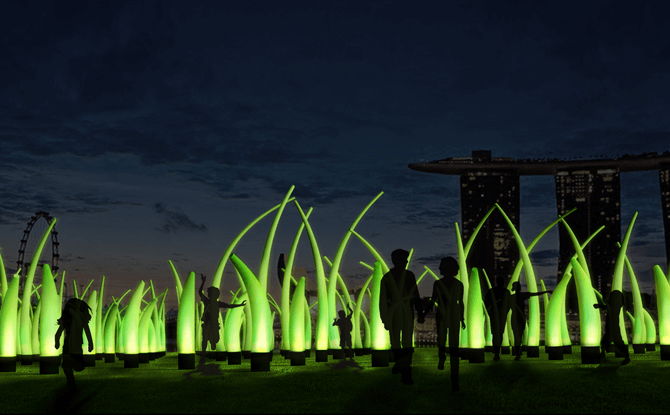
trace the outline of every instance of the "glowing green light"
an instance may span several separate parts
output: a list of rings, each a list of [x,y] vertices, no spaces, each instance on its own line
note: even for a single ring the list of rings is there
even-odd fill
[[[2,300],[2,308],[0,308],[0,338],[4,340],[0,344],[0,357],[12,357],[16,356],[18,350],[17,345],[18,334],[17,329],[17,323],[19,316],[17,312],[18,303],[19,275],[15,274],[4,294]]]
[[[659,266],[655,265],[653,268],[657,300],[658,318],[658,324],[659,328],[658,332],[660,345],[670,345],[670,283]]]
[[[238,271],[241,278],[241,284],[243,284],[249,296],[249,303],[251,310],[252,323],[249,327],[251,336],[251,352],[258,353],[263,353],[271,351],[274,346],[274,336],[270,335],[271,333],[272,322],[270,309],[264,288],[249,268],[233,253],[230,258],[234,266]],[[268,332],[268,326],[271,328]]]
[[[470,286],[468,302],[469,306],[466,310],[467,327],[468,337],[468,347],[472,349],[480,349],[485,347],[484,327],[484,308],[481,291],[479,275],[477,268],[472,268],[470,278]]]
[[[290,351],[295,352],[303,352],[305,349],[305,335],[304,331],[305,327],[305,314],[304,310],[305,302],[305,276],[299,278],[300,279],[293,295],[290,319],[291,330],[290,333]]]
[[[598,302],[592,286],[590,277],[584,271],[582,267],[576,259],[572,258],[571,262],[577,289],[580,325],[581,345],[589,347],[596,347],[600,345],[602,331],[600,312],[592,306]]]
[[[42,339],[54,339],[59,325],[54,323],[60,318],[60,305],[58,302],[58,295],[56,289],[55,283],[48,264],[43,265],[42,292],[40,300],[40,334]],[[59,355],[59,351],[55,346],[53,341],[41,341],[39,345],[40,356],[45,357],[50,356],[54,357]]]
[[[30,313],[32,309],[30,298],[32,293],[30,288],[33,284],[34,277],[42,251],[51,232],[58,219],[54,218],[43,235],[38,245],[25,278],[23,295],[20,310],[19,341],[21,355],[32,355],[32,322],[30,317]]]
[[[195,327],[196,323],[195,302],[195,272],[190,272],[185,282],[179,302],[177,325],[177,348],[178,354],[190,354],[195,353]]]

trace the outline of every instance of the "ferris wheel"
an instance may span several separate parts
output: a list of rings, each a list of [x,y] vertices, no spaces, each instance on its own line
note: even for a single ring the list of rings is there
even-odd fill
[[[18,253],[17,268],[21,270],[20,274],[21,278],[25,276],[33,258],[40,241],[47,229],[54,219],[49,213],[42,211],[38,211],[32,216],[25,229]],[[58,250],[59,244],[56,230],[54,225],[51,231],[51,270],[54,275],[58,269],[58,261],[59,255]],[[43,253],[46,254],[47,244],[44,248]],[[40,264],[44,264],[47,261],[40,261]],[[24,262],[24,258],[27,258],[28,262]]]

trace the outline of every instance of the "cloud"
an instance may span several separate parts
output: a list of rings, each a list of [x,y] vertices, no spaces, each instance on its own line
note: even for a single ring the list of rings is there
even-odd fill
[[[178,231],[205,232],[209,229],[203,224],[197,224],[177,208],[177,211],[171,211],[166,208],[164,204],[160,203],[155,203],[154,206],[155,212],[162,217],[162,223],[154,228],[157,231],[165,233],[177,233]]]

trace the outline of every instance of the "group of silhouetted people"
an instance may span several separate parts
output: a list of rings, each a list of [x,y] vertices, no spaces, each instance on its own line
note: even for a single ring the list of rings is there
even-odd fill
[[[409,252],[399,249],[392,252],[393,267],[382,278],[380,287],[379,310],[385,329],[389,331],[394,364],[391,373],[400,375],[401,382],[408,385],[413,384],[412,371],[413,339],[415,315],[419,324],[423,324],[426,314],[436,307],[436,323],[438,347],[438,370],[445,370],[447,349],[450,357],[450,374],[452,391],[459,391],[459,354],[460,330],[466,328],[463,298],[465,286],[457,277],[460,268],[457,260],[452,257],[442,258],[439,267],[441,278],[433,283],[432,295],[427,301],[425,309],[418,291],[415,274],[407,269]],[[512,282],[512,293],[506,286],[504,276],[497,276],[495,287],[489,288],[484,297],[484,305],[490,317],[494,357],[494,361],[499,361],[504,329],[511,310],[511,323],[514,341],[514,354],[517,361],[521,358],[521,344],[526,323],[525,303],[530,297],[552,292],[551,290],[540,292],[522,292],[519,281]],[[83,334],[87,336],[89,353],[93,350],[93,341],[88,324],[91,318],[91,308],[82,300],[72,297],[64,307],[61,318],[57,320],[59,327],[55,337],[55,347],[59,348],[61,335],[66,332],[63,344],[62,367],[71,391],[77,391],[73,371],[84,371],[83,348]],[[234,308],[244,306],[246,301],[233,305],[218,301],[220,290],[216,287],[208,287],[209,297],[204,295],[205,276],[201,274],[200,297],[205,306],[202,316],[202,346],[200,364],[205,363],[207,342],[214,349],[220,338],[219,308]],[[593,307],[606,310],[606,329],[601,341],[601,357],[605,356],[608,347],[612,342],[624,355],[623,365],[630,362],[628,348],[622,338],[619,325],[619,316],[625,299],[621,291],[613,290],[606,299],[602,298]],[[339,326],[340,348],[348,347],[353,360],[352,340],[351,336],[353,311],[349,305],[349,314],[340,309],[338,318],[334,319],[333,326]]]

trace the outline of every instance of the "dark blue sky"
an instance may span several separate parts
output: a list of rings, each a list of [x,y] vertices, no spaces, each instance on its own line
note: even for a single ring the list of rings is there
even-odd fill
[[[105,275],[113,295],[134,287],[138,279],[152,279],[159,288],[174,287],[166,260],[173,260],[184,278],[189,271],[211,275],[228,244],[247,223],[279,202],[290,186],[304,209],[314,206],[311,222],[323,254],[332,258],[343,235],[361,209],[381,191],[385,192],[356,228],[389,260],[392,249],[415,248],[414,272],[420,274],[426,264],[436,271],[441,256],[455,254],[454,222],[461,222],[457,177],[419,173],[406,168],[408,163],[470,154],[473,149],[491,149],[494,156],[574,158],[669,150],[670,7],[664,2],[513,2],[467,1],[439,2],[221,2],[143,1],[52,2],[8,3],[0,15],[4,49],[0,80],[0,245],[7,269],[13,273],[24,226],[34,212],[43,209],[59,219],[61,270],[80,284]],[[640,211],[629,255],[646,291],[651,291],[651,265],[664,263],[658,173],[654,172],[622,173],[622,230],[636,209]],[[528,242],[556,216],[553,177],[523,177],[521,235]],[[557,254],[557,232],[551,232],[537,249],[537,276],[552,286]],[[242,242],[237,254],[256,270],[270,222],[265,218]],[[353,238],[341,269],[353,287],[369,274],[357,261],[374,261]],[[271,278],[278,253],[288,251],[299,222],[294,206],[285,212],[272,256]],[[299,246],[299,265],[314,268],[307,242]],[[239,286],[229,263],[223,283],[224,293]]]

